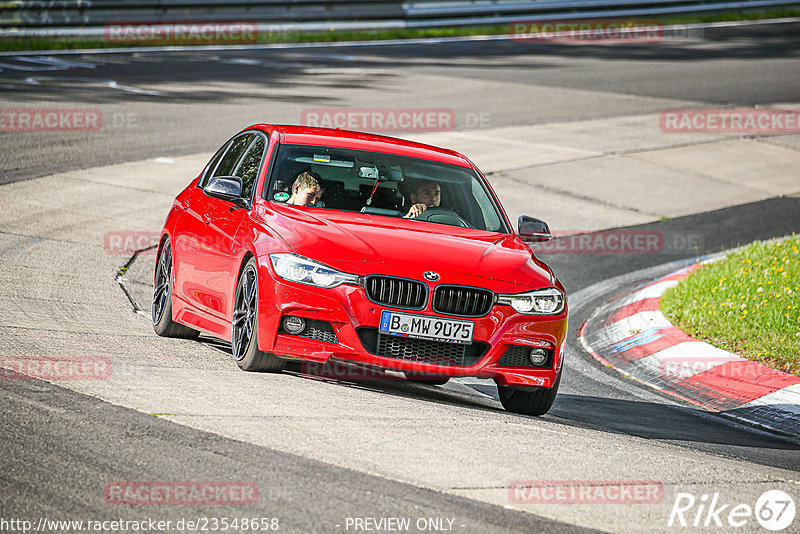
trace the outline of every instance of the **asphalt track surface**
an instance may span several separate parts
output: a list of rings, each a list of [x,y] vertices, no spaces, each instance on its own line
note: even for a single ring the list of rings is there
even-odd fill
[[[109,112],[136,113],[137,124],[94,135],[76,133],[50,138],[29,134],[1,134],[2,182],[24,181],[56,172],[138,159],[211,151],[243,125],[258,121],[297,122],[299,108],[318,106],[410,106],[424,94],[426,107],[452,106],[461,121],[471,112],[489,112],[494,126],[613,116],[662,108],[669,99],[738,106],[796,101],[800,78],[797,24],[779,27],[708,31],[702,43],[660,43],[622,47],[540,45],[503,41],[295,50],[134,53],[59,56],[62,68],[35,73],[7,67],[32,65],[13,56],[0,58],[0,95],[8,108],[17,105],[93,105]],[[478,493],[505,488],[458,488],[459,473],[454,473],[450,491],[434,491],[415,484],[193,429],[40,381],[3,381],[0,385],[2,399],[0,501],[3,517],[108,519],[153,516],[164,519],[198,516],[238,516],[234,508],[163,507],[156,511],[107,505],[98,489],[111,480],[254,480],[261,489],[261,500],[247,515],[279,517],[288,532],[340,532],[346,517],[454,517],[463,532],[577,532],[593,512],[563,505],[556,512],[512,510]],[[591,473],[594,450],[631,449],[630,462],[652,466],[653,478],[677,486],[746,493],[731,474],[742,469],[756,496],[771,484],[791,485],[800,466],[799,442],[765,433],[675,402],[607,370],[585,355],[575,340],[575,329],[607,298],[671,268],[663,263],[694,257],[688,254],[671,256],[553,255],[546,257],[572,295],[567,369],[553,411],[539,420],[502,414],[491,386],[473,385],[487,400],[426,386],[384,384],[373,387],[381,396],[416,403],[420,410],[438,409],[448,421],[462,418],[461,432],[476,435],[475,447],[485,447],[505,435],[483,436],[487,419],[503,420],[510,426],[530,425],[545,438],[549,427],[567,428],[574,439],[560,450],[530,450],[545,463],[574,463],[576,473]],[[704,234],[703,255],[800,230],[800,209],[797,198],[780,198],[652,223],[642,228]],[[644,531],[630,512],[619,521],[603,520],[605,530]],[[540,87],[595,90],[581,102],[559,97],[557,92],[538,92]],[[488,98],[469,89],[474,81],[489,81],[497,91]],[[317,81],[316,70],[342,69],[336,81]],[[116,86],[144,88],[149,94],[105,87],[95,80],[115,81]],[[405,96],[381,97],[386,86],[403,89]],[[138,259],[142,274],[151,271],[147,258]],[[684,456],[687,464],[657,465]],[[651,105],[631,96],[659,99]],[[63,61],[95,65],[65,67]],[[660,449],[665,457],[647,457]],[[454,495],[462,490],[476,498]]]
[[[798,23],[766,27],[705,29],[703,41],[669,40],[620,46],[565,45],[517,41],[465,41],[373,46],[166,52],[109,52],[92,55],[0,55],[0,97],[11,105],[96,107],[104,113],[104,129],[97,133],[67,133],[58,137],[21,133],[0,136],[3,158],[0,183],[63,171],[155,157],[212,152],[244,124],[262,122],[297,124],[304,108],[335,107],[453,108],[459,128],[474,127],[484,116],[491,127],[611,117],[662,109],[671,104],[680,109],[687,100],[712,107],[765,105],[796,100],[800,77],[797,67]]]

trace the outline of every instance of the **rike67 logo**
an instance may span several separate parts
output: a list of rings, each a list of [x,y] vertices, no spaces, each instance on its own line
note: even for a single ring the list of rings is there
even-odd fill
[[[753,517],[765,529],[772,531],[782,531],[793,524],[796,512],[794,500],[786,492],[779,490],[768,490],[756,500],[754,507],[746,503],[735,503],[725,502],[718,491],[712,494],[703,494],[698,498],[694,494],[683,492],[677,494],[667,523],[668,527],[724,528],[726,532],[733,528],[741,528],[751,524]]]

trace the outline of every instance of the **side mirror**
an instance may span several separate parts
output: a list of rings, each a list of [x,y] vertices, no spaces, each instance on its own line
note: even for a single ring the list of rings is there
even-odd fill
[[[546,242],[550,241],[553,237],[547,224],[543,220],[523,215],[519,217],[518,224],[519,236],[522,240],[527,241]]]
[[[247,203],[241,196],[243,185],[241,178],[234,176],[217,176],[212,178],[204,188],[204,192],[208,195],[213,197],[232,202],[237,205],[242,207],[246,207]]]

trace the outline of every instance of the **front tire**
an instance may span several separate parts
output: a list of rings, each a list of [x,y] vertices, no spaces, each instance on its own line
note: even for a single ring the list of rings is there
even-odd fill
[[[509,386],[504,386],[498,385],[498,391],[501,403],[506,410],[510,412],[526,415],[539,416],[546,414],[550,409],[555,399],[560,383],[561,376],[563,369],[563,363],[562,368],[559,372],[555,382],[552,387],[548,388],[544,387],[520,389]]]
[[[173,265],[170,240],[166,237],[156,260],[156,267],[154,275],[154,284],[153,299],[151,309],[151,316],[155,333],[164,337],[194,339],[199,336],[199,331],[180,324],[172,320]]]
[[[232,352],[240,369],[247,371],[280,372],[285,368],[286,361],[270,353],[258,350],[257,335],[258,300],[258,281],[256,261],[251,257],[245,265],[238,280],[232,322]]]

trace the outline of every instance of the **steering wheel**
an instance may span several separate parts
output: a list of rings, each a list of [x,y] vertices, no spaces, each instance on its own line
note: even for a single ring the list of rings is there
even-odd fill
[[[445,224],[467,228],[471,228],[472,226],[455,212],[447,208],[441,207],[428,207],[425,211],[416,218],[416,220]]]

